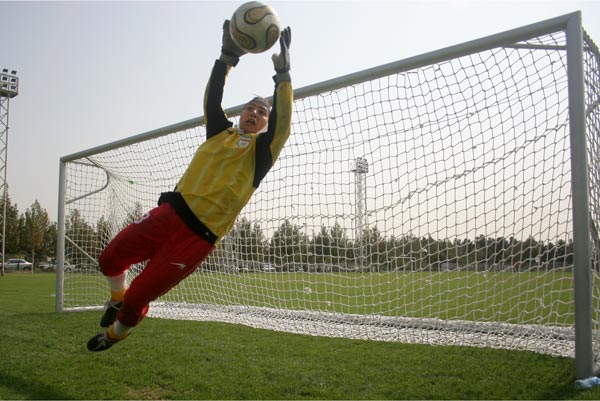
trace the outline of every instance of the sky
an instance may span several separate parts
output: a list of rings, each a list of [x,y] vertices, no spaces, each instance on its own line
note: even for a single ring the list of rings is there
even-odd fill
[[[20,2],[0,1],[0,67],[18,71],[19,95],[10,101],[7,180],[11,200],[23,214],[37,199],[54,222],[57,217],[59,161],[61,157],[202,115],[202,96],[211,68],[220,51],[222,22],[244,1],[212,1]],[[600,1],[462,0],[374,1],[271,1],[283,25],[292,28],[291,60],[293,83],[296,89],[337,77],[581,10],[584,27],[596,43],[600,45]],[[224,109],[242,104],[257,94],[269,96],[273,93],[271,50],[262,54],[245,56],[228,80],[223,103]]]

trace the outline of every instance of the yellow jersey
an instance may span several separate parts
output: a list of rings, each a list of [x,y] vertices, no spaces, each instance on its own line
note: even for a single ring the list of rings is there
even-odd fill
[[[229,121],[221,105],[225,81],[231,67],[217,60],[213,68],[204,96],[204,111],[207,139],[199,146],[186,171],[179,181],[174,191],[162,194],[158,203],[169,202],[192,230],[213,244],[230,231],[234,224],[235,220],[279,155],[290,134],[293,97],[293,92],[290,80],[278,82],[275,77],[275,90],[266,133],[244,133]]]

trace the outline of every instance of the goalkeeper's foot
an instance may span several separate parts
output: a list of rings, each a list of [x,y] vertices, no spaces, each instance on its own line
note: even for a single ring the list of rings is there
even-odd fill
[[[107,331],[105,331],[97,334],[88,341],[87,346],[88,350],[94,352],[103,351],[108,349],[120,340],[113,340],[108,337]]]
[[[122,301],[115,301],[111,299],[105,303],[104,308],[105,311],[101,319],[100,324],[101,327],[108,328],[116,321],[118,313],[122,304]]]

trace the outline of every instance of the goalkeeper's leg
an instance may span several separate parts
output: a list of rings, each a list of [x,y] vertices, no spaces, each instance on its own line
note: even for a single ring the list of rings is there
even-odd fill
[[[127,289],[127,271],[131,265],[151,258],[164,240],[162,225],[168,224],[166,208],[162,206],[150,211],[122,230],[108,245],[101,254],[99,258],[99,265],[109,284],[111,296],[104,306],[104,313],[100,321],[100,327],[108,328],[116,319]]]
[[[147,312],[150,302],[163,295],[194,271],[211,252],[214,246],[191,231],[175,213],[169,205],[163,203],[160,207],[161,213],[146,219],[150,221],[156,217],[155,222],[164,218],[166,222],[159,229],[153,239],[161,237],[160,247],[155,247],[156,251],[144,269],[133,281],[125,293],[121,304],[116,315],[117,320],[109,326],[104,338],[99,334],[92,338],[88,344],[88,350],[99,351],[110,348],[114,343],[128,336],[132,328],[138,325]],[[129,238],[134,237],[134,233],[139,230],[143,231],[143,237],[151,236],[151,231],[157,227],[143,223],[127,231],[120,239],[120,244]],[[110,273],[121,273],[123,261],[102,269],[110,277]],[[119,255],[123,249],[117,248],[113,255]],[[123,252],[132,264],[129,254]],[[112,259],[105,256],[104,263]],[[113,261],[120,258],[112,257]]]

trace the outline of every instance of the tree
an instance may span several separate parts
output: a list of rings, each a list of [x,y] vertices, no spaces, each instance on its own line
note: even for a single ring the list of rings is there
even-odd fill
[[[318,234],[314,236],[311,247],[314,253],[315,258],[315,262],[321,264],[325,263],[330,262],[330,251],[332,240],[328,230],[326,226],[321,226],[320,230]]]
[[[65,257],[69,262],[80,266],[89,264],[91,259],[95,261],[94,256],[94,252],[97,234],[92,226],[82,218],[80,211],[74,208],[70,213],[65,222],[65,233],[68,238],[77,238],[80,240],[76,246],[67,241],[65,244]]]
[[[5,254],[13,254],[20,251],[20,238],[19,231],[20,225],[18,208],[16,204],[11,205],[10,198],[7,193],[7,197],[5,228]],[[4,202],[3,198],[0,202],[0,213],[2,213],[4,209]]]
[[[342,259],[346,258],[346,251],[348,248],[348,240],[345,229],[336,221],[333,227],[329,230],[330,244],[330,254],[332,258],[333,263],[340,265],[342,264]]]
[[[102,215],[96,224],[96,235],[93,249],[94,249],[93,253],[91,256],[97,259],[102,251],[108,244],[113,236],[113,232],[110,223]]]
[[[302,248],[305,241],[300,227],[291,223],[287,218],[274,233],[270,243],[271,249],[271,253],[274,257],[276,261],[287,265],[301,262]]]
[[[37,254],[45,254],[47,247],[45,241],[50,225],[47,211],[41,207],[40,203],[36,200],[29,209],[25,211],[24,228],[25,236],[23,237],[24,241],[23,244],[30,253],[32,258],[31,262],[35,263]]]
[[[37,200],[33,203],[30,208],[25,211],[24,228],[23,245],[31,255],[31,262],[35,263],[37,254],[45,254],[46,248],[46,238],[47,232],[50,226],[50,220],[46,211]]]
[[[257,265],[263,262],[265,249],[266,240],[259,224],[253,224],[244,217],[237,221],[229,236],[231,240],[231,251],[236,255],[236,259],[244,261],[245,267],[251,267],[256,268]]]
[[[376,225],[371,227],[372,228],[365,229],[362,236],[362,240],[364,244],[364,248],[366,252],[367,261],[368,265],[366,267],[374,271],[380,271],[385,263],[385,260],[387,253],[386,249],[387,245],[383,235]]]
[[[55,255],[56,251],[57,243],[57,223],[53,222],[48,227],[45,234],[44,243],[43,255],[47,256]]]
[[[137,220],[144,215],[144,209],[141,204],[140,202],[136,201],[133,206],[127,210],[127,216],[125,220],[122,228],[123,228],[129,225]]]

